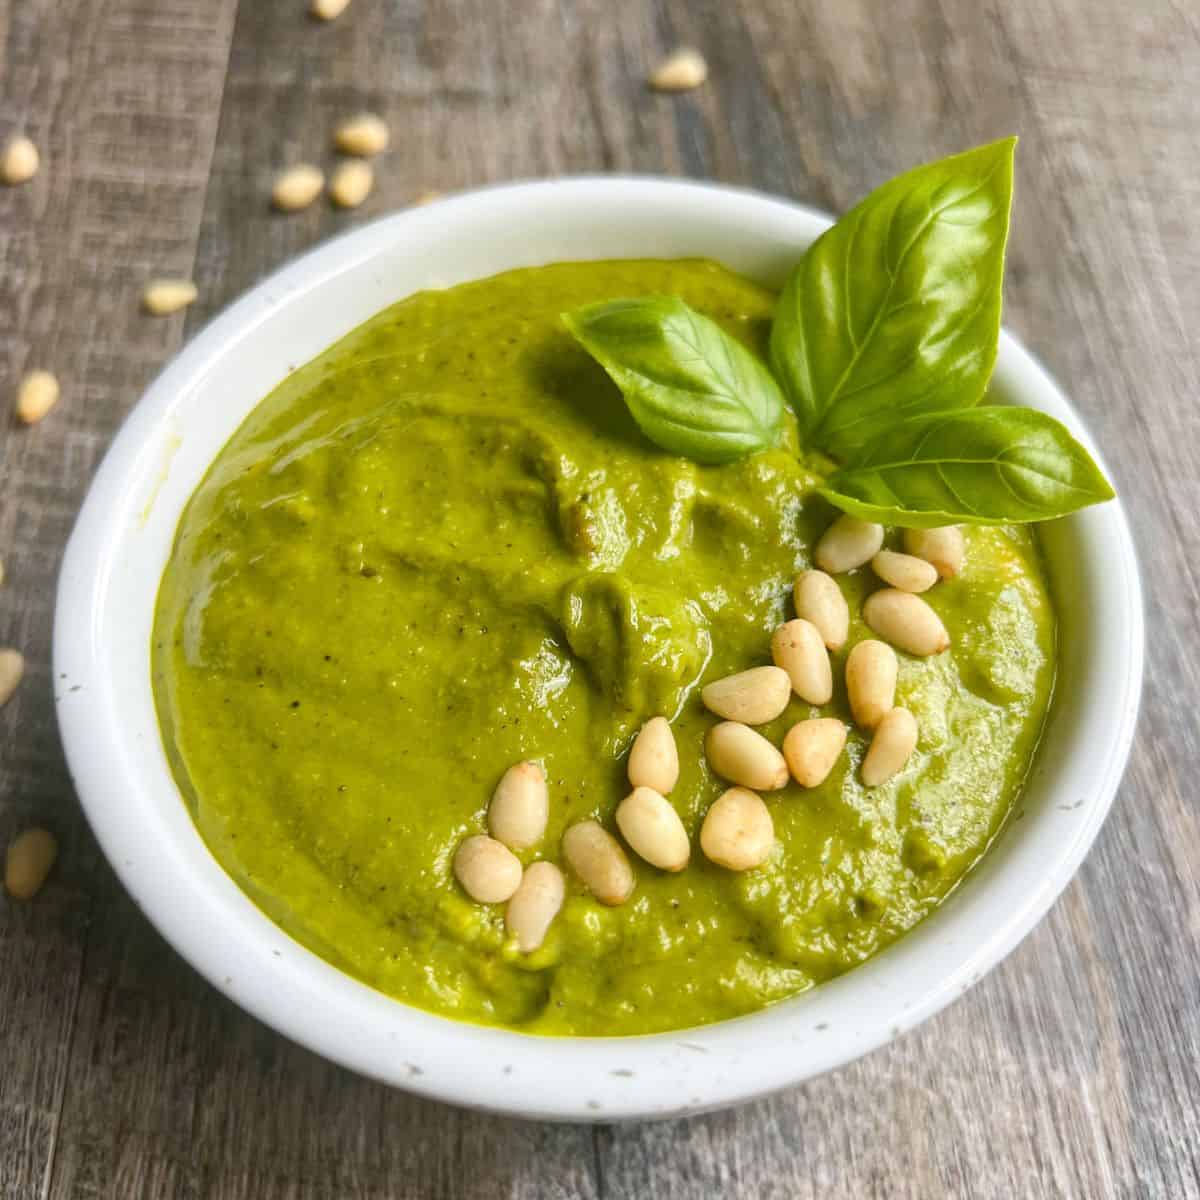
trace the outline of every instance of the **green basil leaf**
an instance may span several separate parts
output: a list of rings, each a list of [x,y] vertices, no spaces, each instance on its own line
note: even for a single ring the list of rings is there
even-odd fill
[[[897,423],[877,438],[854,462],[831,477],[821,493],[838,508],[864,520],[909,527],[930,527],[953,523],[990,524],[1038,521],[1062,516],[1086,506],[1110,499],[1116,494],[1086,450],[1056,420],[1036,410],[1003,406],[988,406],[916,418]]]
[[[769,344],[773,370],[787,391],[809,443],[842,459],[850,456],[892,420],[971,406],[980,401],[997,352],[1005,246],[1008,232],[1015,137],[911,170],[878,188],[811,245],[783,288]]]
[[[654,296],[593,304],[562,316],[567,328],[618,385],[637,424],[651,441],[667,451],[705,463],[723,463],[779,443],[786,407],[783,395],[767,368],[748,348],[675,296]]]

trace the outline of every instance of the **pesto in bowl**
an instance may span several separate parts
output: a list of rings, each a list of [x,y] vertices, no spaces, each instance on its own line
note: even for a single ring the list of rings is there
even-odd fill
[[[1042,730],[1055,674],[1055,621],[1032,530],[1007,525],[967,528],[967,567],[926,596],[951,633],[951,650],[928,660],[901,656],[897,701],[917,716],[921,741],[903,773],[870,790],[857,777],[867,740],[852,728],[846,753],[821,787],[769,793],[777,846],[761,869],[732,874],[694,854],[686,871],[669,875],[635,859],[636,891],[623,907],[600,906],[567,871],[567,901],[539,951],[523,956],[506,937],[502,907],[474,904],[455,883],[450,862],[463,837],[480,831],[495,782],[520,758],[542,762],[550,784],[550,820],[541,846],[521,858],[554,858],[565,827],[591,817],[611,829],[630,739],[651,715],[672,719],[682,774],[670,797],[692,838],[723,785],[705,763],[703,737],[715,721],[698,700],[703,684],[765,661],[771,630],[791,615],[791,584],[835,513],[815,492],[831,465],[815,454],[797,459],[792,428],[779,448],[707,467],[661,451],[644,439],[604,373],[562,327],[561,312],[625,295],[674,294],[752,347],[765,348],[774,295],[708,261],[634,261],[560,263],[418,294],[388,308],[278,386],[221,451],[184,513],[159,593],[152,658],[156,704],[173,768],[201,834],[222,866],[274,921],[329,961],[393,997],[445,1015],[545,1034],[620,1035],[695,1026],[755,1010],[849,970],[904,934],[940,903],[980,857],[1014,806]],[[853,614],[848,643],[834,655],[835,698],[820,710],[796,700],[764,731],[777,745],[791,723],[816,714],[849,718],[841,671],[851,646],[870,634],[857,614],[878,582],[866,566],[839,579]]]

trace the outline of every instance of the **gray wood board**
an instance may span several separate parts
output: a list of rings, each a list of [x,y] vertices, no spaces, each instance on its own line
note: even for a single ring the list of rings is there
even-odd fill
[[[531,1197],[1200,1196],[1200,841],[1193,786],[1200,755],[1200,532],[1200,362],[1193,333],[1200,321],[1200,132],[1193,101],[1200,70],[1200,17],[1188,2],[1102,0],[900,0],[887,6],[836,0],[358,0],[331,26],[308,20],[303,0],[0,0],[0,136],[25,127],[43,149],[44,169],[26,188],[0,190],[0,394],[30,365],[51,366],[65,385],[61,406],[35,430],[0,421],[0,551],[10,578],[0,591],[0,640],[28,654],[29,678],[0,716],[0,845],[29,822],[46,823],[63,838],[62,864],[34,904],[0,901],[0,1197]],[[996,973],[919,1031],[841,1071],[733,1112],[662,1124],[595,1128],[535,1125],[454,1110],[361,1080],[274,1035],[212,990],[168,948],[123,893],[83,823],[54,731],[49,655],[54,575],[74,513],[108,439],[155,371],[202,322],[260,276],[310,244],[432,189],[451,190],[508,178],[608,170],[690,175],[758,187],[838,211],[903,167],[1013,131],[1022,134],[1005,319],[1066,385],[1105,450],[1138,538],[1148,602],[1147,687],[1131,769],[1096,848],[1051,915]],[[367,106],[383,113],[394,137],[365,208],[342,215],[323,205],[285,219],[265,205],[274,169],[301,157],[329,163],[329,133],[338,117]],[[646,69],[677,42],[698,44],[712,65],[709,85],[678,98],[646,92]],[[187,316],[153,321],[137,311],[142,281],[154,274],[195,274],[203,298]]]

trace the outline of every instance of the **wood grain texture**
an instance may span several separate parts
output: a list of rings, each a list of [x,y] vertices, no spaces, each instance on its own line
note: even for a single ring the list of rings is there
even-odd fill
[[[1184,0],[985,0],[897,0],[891,5],[824,0],[358,0],[331,26],[306,20],[303,0],[0,0],[0,137],[24,127],[43,148],[43,171],[24,189],[0,189],[0,394],[30,365],[49,365],[64,381],[62,406],[32,431],[0,421],[0,551],[10,579],[0,591],[0,640],[26,651],[30,677],[0,716],[0,844],[31,820],[50,825],[64,840],[62,863],[35,904],[0,901],[0,1198],[586,1197],[1200,1197],[1200,838],[1193,780],[1200,761],[1200,531],[1200,360],[1193,333],[1200,323],[1200,134],[1192,95],[1200,70],[1200,19]],[[208,987],[163,943],[124,894],[84,827],[56,742],[48,660],[54,571],[86,483],[122,415],[184,335],[267,271],[317,240],[424,192],[568,171],[639,171],[721,178],[840,210],[900,168],[1012,131],[1022,134],[1005,319],[1068,387],[1105,450],[1139,540],[1148,602],[1148,679],[1138,740],[1119,802],[1078,878],[1036,933],[967,997],[913,1034],[838,1073],[733,1112],[657,1125],[589,1128],[532,1125],[453,1110],[363,1081],[280,1039]],[[352,215],[321,205],[286,219],[266,208],[274,169],[302,158],[328,163],[336,120],[363,107],[385,115],[394,136],[370,201]],[[644,72],[676,42],[696,43],[710,60],[710,83],[682,97],[649,94]],[[141,284],[149,274],[195,274],[203,299],[187,316],[155,322],[136,311]]]

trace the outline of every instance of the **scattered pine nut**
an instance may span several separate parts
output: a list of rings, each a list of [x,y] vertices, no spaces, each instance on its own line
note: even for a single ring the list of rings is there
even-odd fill
[[[198,293],[196,286],[192,281],[183,279],[160,279],[151,281],[145,288],[142,298],[143,307],[148,313],[158,316],[170,315],[187,307],[196,300]]]
[[[23,831],[13,840],[7,849],[5,867],[5,888],[12,897],[22,900],[32,899],[42,887],[57,857],[58,845],[55,836],[44,829],[34,828]]]
[[[784,711],[791,697],[792,685],[787,672],[776,666],[764,666],[744,671],[711,683],[702,689],[701,698],[706,707],[717,716],[749,725],[760,725],[772,720]]]
[[[488,813],[488,825],[491,836],[513,851],[529,849],[541,841],[547,824],[549,808],[547,781],[543,769],[535,762],[523,761],[509,768],[502,777],[493,794]]]
[[[389,129],[385,122],[376,114],[365,112],[356,115],[341,123],[335,131],[334,139],[336,148],[343,153],[363,157],[371,157],[385,150],[389,142]]]
[[[627,769],[629,781],[634,788],[649,787],[664,795],[669,794],[679,779],[679,761],[676,743],[669,722],[659,715],[646,722],[634,740],[629,756]]]
[[[60,394],[60,386],[55,376],[46,370],[35,369],[26,373],[19,384],[16,402],[16,414],[19,420],[28,425],[35,424],[43,419],[59,400]]]
[[[331,21],[336,19],[346,8],[351,0],[312,0],[310,10],[313,16],[324,21]]]
[[[920,593],[926,591],[936,583],[939,577],[935,565],[922,558],[885,549],[878,552],[871,561],[872,569],[879,578],[894,588],[911,593]]]
[[[651,865],[670,872],[679,872],[687,866],[690,856],[690,846],[687,833],[676,810],[658,791],[646,786],[638,786],[618,806],[615,816],[616,823],[626,841],[638,855]]]
[[[606,905],[613,906],[623,904],[633,892],[635,881],[633,871],[628,859],[618,842],[593,819],[570,826],[565,832],[562,839],[563,853],[573,870],[597,900]]]
[[[824,782],[834,767],[846,744],[847,732],[845,725],[835,718],[816,718],[797,723],[786,734],[783,744],[783,754],[793,778],[801,787],[814,788]]]
[[[23,677],[25,668],[25,661],[22,653],[14,648],[0,648],[0,709],[12,698]]]
[[[272,192],[272,202],[278,210],[286,212],[298,211],[310,206],[323,189],[325,181],[323,172],[314,165],[302,163],[283,170],[276,178]]]
[[[732,783],[762,791],[776,790],[786,785],[788,777],[788,768],[783,755],[770,741],[746,725],[737,722],[727,721],[713,727],[706,735],[705,748],[709,763],[715,773]]]
[[[814,556],[818,566],[831,575],[844,573],[855,569],[869,562],[882,546],[884,531],[881,525],[862,521],[847,514],[843,514],[835,520],[818,541]]]
[[[701,828],[700,841],[702,850],[711,861],[730,870],[741,871],[758,867],[768,858],[774,845],[773,823],[767,806],[756,793],[742,787],[734,787],[723,793],[709,809]]]
[[[565,891],[564,879],[560,869],[551,862],[539,861],[531,864],[524,873],[520,884],[508,902],[505,917],[507,932],[516,937],[519,950],[527,955],[541,947],[550,926],[562,907]]]
[[[863,607],[863,618],[875,633],[898,648],[916,656],[925,657],[944,652],[950,645],[949,635],[937,613],[921,597],[889,587],[869,595]]]
[[[7,142],[0,160],[0,177],[6,185],[14,186],[27,182],[37,173],[40,163],[40,156],[36,146],[29,138],[23,135],[14,135]]]
[[[416,195],[409,203],[409,207],[418,207],[427,205],[436,201],[442,198],[443,193],[435,190],[426,190]]]
[[[705,82],[708,72],[707,63],[701,54],[693,48],[683,47],[676,50],[660,63],[649,76],[649,85],[656,90],[674,92],[692,90]]]
[[[458,848],[453,861],[453,868],[456,878],[471,898],[481,903],[499,903],[509,900],[518,889],[522,876],[522,867],[515,855],[500,842],[486,835],[475,835],[465,839]]]
[[[796,618],[780,626],[772,636],[771,645],[772,658],[776,665],[787,673],[793,690],[803,700],[812,705],[826,705],[832,698],[833,683],[831,663],[822,636],[815,625],[802,618]]]
[[[848,654],[845,669],[846,689],[855,724],[872,731],[894,706],[898,669],[898,661],[894,650],[884,642],[869,639],[857,643]]]
[[[796,616],[812,623],[818,629],[827,648],[832,651],[838,651],[848,638],[849,611],[847,602],[835,580],[823,570],[811,569],[800,574],[795,581],[793,594]]]
[[[361,159],[355,159],[340,164],[334,172],[330,186],[330,196],[335,205],[342,208],[356,208],[364,202],[373,187],[374,172],[370,163]]]
[[[861,767],[862,782],[869,787],[879,786],[891,779],[905,766],[916,747],[918,736],[917,722],[908,710],[903,708],[893,708],[879,723]]]
[[[933,564],[942,578],[949,578],[958,574],[963,568],[965,556],[964,540],[961,528],[955,525],[926,529],[905,529],[904,534],[904,545],[908,553],[926,560]]]

